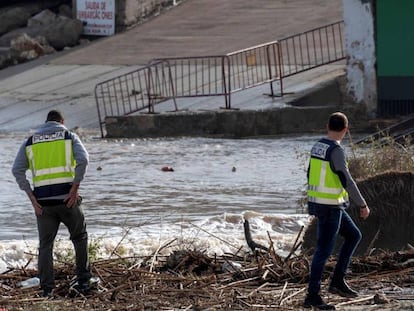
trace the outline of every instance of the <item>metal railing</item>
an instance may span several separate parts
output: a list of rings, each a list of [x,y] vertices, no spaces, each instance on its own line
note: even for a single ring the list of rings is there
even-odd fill
[[[174,110],[178,111],[176,98],[210,96],[225,96],[225,109],[231,109],[231,94],[243,90],[267,83],[270,85],[270,96],[284,96],[283,79],[290,76],[324,65],[344,59],[345,55],[343,37],[343,20],[335,23],[317,28],[279,40],[237,51],[225,55],[167,58],[153,60],[146,66],[134,71],[97,84],[95,88],[95,95],[102,137],[104,136],[103,128],[106,117],[132,114],[147,109],[149,113],[154,113],[156,104],[171,99],[173,100]],[[273,82],[279,81],[279,93],[275,92]]]
[[[172,81],[170,82],[174,85],[175,95],[174,93],[175,98],[186,97],[220,96],[224,96],[227,98],[230,92],[228,88],[228,78],[229,64],[226,55],[220,55],[216,56],[177,57],[153,60],[168,67],[171,74]],[[231,107],[226,103],[226,109]]]
[[[274,95],[272,82],[278,80],[282,79],[281,70],[280,45],[279,41],[275,41],[237,51],[227,54],[230,69],[229,70],[229,89],[235,92],[251,88],[266,83],[270,83],[271,89],[271,94]]]
[[[281,77],[287,77],[317,67],[335,62],[345,58],[343,35],[344,22],[340,21],[332,24],[310,30],[303,33],[291,36],[278,41],[279,43],[281,62],[282,66],[281,73]]]
[[[156,62],[129,73],[104,81],[96,85],[95,90],[95,97],[97,105],[98,114],[100,123],[102,124],[105,116],[112,116],[127,115],[148,108],[148,112],[152,112],[155,104],[165,100],[166,96],[174,98],[174,90],[172,82],[171,73],[168,67],[162,62]]]

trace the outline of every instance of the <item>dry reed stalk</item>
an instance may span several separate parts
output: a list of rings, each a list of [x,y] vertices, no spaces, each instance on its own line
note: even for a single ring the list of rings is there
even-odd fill
[[[238,248],[235,254],[227,254],[210,258],[202,252],[192,251],[182,251],[178,261],[169,268],[167,264],[172,254],[166,258],[160,255],[158,250],[150,256],[115,258],[92,263],[93,273],[102,279],[98,291],[94,291],[87,297],[80,296],[68,299],[68,291],[71,280],[69,276],[73,275],[73,265],[56,265],[57,299],[46,300],[37,296],[39,289],[22,289],[16,287],[17,282],[28,275],[34,275],[37,271],[16,268],[0,276],[0,306],[11,310],[31,308],[41,310],[42,304],[52,305],[55,310],[90,310],[129,309],[168,310],[180,308],[225,310],[232,309],[249,309],[272,308],[280,310],[294,310],[302,306],[305,293],[308,270],[308,256],[302,254],[283,259],[273,251],[273,243],[270,239],[270,247],[268,252],[244,253]],[[414,251],[412,249],[402,252],[383,252],[379,254],[354,259],[351,266],[353,271],[346,280],[358,289],[364,289],[364,295],[371,297],[380,291],[390,287],[393,291],[385,292],[386,296],[398,299],[397,288],[406,288],[412,286],[414,267],[400,264],[405,263],[409,265],[414,257]],[[362,305],[372,303],[372,299],[351,301],[331,295],[328,300],[340,307],[352,304]],[[231,259],[242,267],[226,273],[221,267]],[[405,294],[406,299],[414,298],[414,288],[411,295]],[[332,257],[328,266],[335,262]],[[166,243],[158,249],[170,245]]]

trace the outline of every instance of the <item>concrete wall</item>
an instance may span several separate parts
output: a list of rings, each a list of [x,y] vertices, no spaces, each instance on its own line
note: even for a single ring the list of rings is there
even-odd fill
[[[304,92],[300,93],[289,101],[290,106],[284,108],[257,110],[227,110],[219,109],[215,111],[187,111],[153,114],[145,114],[125,116],[107,117],[105,121],[106,137],[111,138],[174,137],[185,136],[239,138],[308,133],[325,133],[326,122],[330,114],[336,111],[342,111],[347,114],[354,132],[366,133],[368,124],[364,118],[365,113],[361,111],[361,106],[347,105],[343,100],[344,75],[333,80],[319,85]]]
[[[170,0],[117,0],[116,3],[117,12],[116,15],[116,24],[119,29],[133,25],[149,16],[156,14],[164,7],[166,7],[174,4],[177,2]]]
[[[367,112],[370,116],[374,116],[377,108],[377,99],[376,74],[375,65],[376,61],[375,40],[373,6],[371,1],[363,0],[343,0],[345,31],[345,38],[346,52],[348,56],[347,65],[347,90],[348,94],[356,104],[361,104],[366,106]]]
[[[296,133],[323,132],[325,128],[326,121],[331,113],[337,110],[337,107],[328,106],[326,107],[293,107],[275,110],[255,111],[251,110],[237,111],[224,111],[172,113],[145,115],[110,117],[106,118],[106,129],[108,138],[124,137],[129,138],[152,137],[176,137],[183,136],[214,137],[237,138],[267,136]]]

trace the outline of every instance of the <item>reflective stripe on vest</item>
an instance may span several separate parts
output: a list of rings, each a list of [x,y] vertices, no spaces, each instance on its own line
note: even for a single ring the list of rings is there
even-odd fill
[[[32,172],[34,188],[59,184],[72,183],[74,176],[74,172],[75,162],[72,150],[72,141],[65,131],[61,131],[52,134],[44,135],[34,135],[30,144],[27,144],[26,149],[26,153],[29,160],[29,166]]]
[[[343,187],[338,175],[333,172],[328,160],[315,157],[311,157],[308,185],[308,201],[311,202],[329,205],[340,205],[348,201],[348,193]],[[325,159],[328,156],[326,151],[324,155]]]

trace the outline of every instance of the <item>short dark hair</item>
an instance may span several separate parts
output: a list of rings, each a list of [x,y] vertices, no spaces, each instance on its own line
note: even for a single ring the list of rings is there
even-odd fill
[[[54,121],[59,122],[64,121],[64,119],[63,115],[60,111],[56,110],[50,110],[47,116],[46,122],[50,121]]]
[[[340,112],[335,112],[330,115],[328,123],[328,129],[332,131],[339,132],[348,127],[348,120],[345,114]]]

